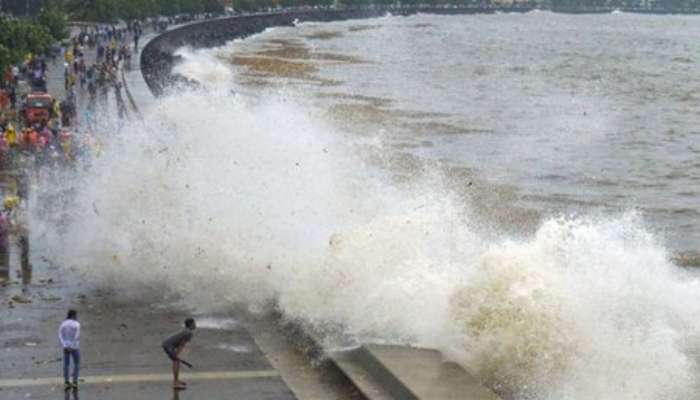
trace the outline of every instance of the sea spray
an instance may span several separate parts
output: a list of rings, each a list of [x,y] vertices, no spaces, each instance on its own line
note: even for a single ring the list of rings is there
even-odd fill
[[[187,62],[178,63],[175,67],[173,72],[189,78],[198,82],[203,82],[212,85],[219,85],[228,86],[233,76],[231,69],[224,64],[210,57],[202,56],[197,56],[199,52],[191,47],[184,47],[177,50],[174,55],[185,58]]]
[[[646,230],[637,214],[631,213],[612,219],[556,219],[544,222],[533,239],[522,242],[506,241],[494,244],[480,256],[469,283],[457,290],[451,300],[449,321],[462,343],[453,349],[453,356],[480,374],[482,378],[518,398],[577,399],[643,398],[647,399],[682,398],[693,395],[694,376],[690,375],[695,363],[682,350],[699,326],[691,316],[698,311],[697,280],[687,281],[688,277],[669,262],[667,253]]]
[[[245,303],[256,309],[273,301],[288,318],[302,319],[317,326],[332,325],[359,339],[438,347],[501,392],[517,398],[558,399],[668,399],[689,397],[695,385],[694,364],[688,353],[697,347],[698,281],[670,264],[665,250],[634,213],[602,218],[566,218],[546,220],[531,238],[485,236],[470,218],[470,207],[451,194],[439,171],[426,171],[405,184],[395,182],[386,171],[378,171],[364,161],[365,147],[321,118],[319,113],[296,105],[294,99],[282,96],[252,99],[210,89],[175,93],[146,110],[144,122],[132,122],[104,137],[104,153],[87,168],[79,168],[61,177],[44,175],[37,197],[62,206],[62,218],[42,218],[42,200],[37,200],[33,229],[45,255],[99,284],[127,290],[145,286],[176,292],[201,310]]]

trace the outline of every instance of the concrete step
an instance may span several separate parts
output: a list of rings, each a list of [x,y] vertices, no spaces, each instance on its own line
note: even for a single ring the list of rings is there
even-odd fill
[[[491,390],[482,385],[477,379],[455,363],[444,361],[441,354],[437,350],[412,348],[405,346],[377,345],[364,345],[362,355],[365,369],[369,371],[375,379],[381,382],[384,388],[397,399],[405,400],[499,400],[498,396]]]
[[[395,345],[359,344],[351,338],[341,339],[342,335],[336,336],[335,345],[350,350],[328,350],[324,345],[324,334],[315,330],[312,326],[299,322],[286,325],[285,329],[290,337],[296,338],[297,344],[310,358],[322,358],[329,362],[329,367],[341,374],[368,400],[499,400],[500,398],[491,390],[482,385],[477,379],[455,363],[444,361],[440,351]]]
[[[366,369],[364,365],[364,361],[363,348],[333,353],[328,356],[335,365],[362,394],[367,400],[397,400],[398,398],[393,397],[383,386],[381,382]]]

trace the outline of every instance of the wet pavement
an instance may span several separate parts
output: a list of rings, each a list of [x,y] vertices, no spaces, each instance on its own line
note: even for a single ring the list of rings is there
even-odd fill
[[[230,307],[225,313],[203,314],[190,308],[185,299],[170,295],[161,288],[141,288],[128,291],[102,288],[82,281],[77,272],[36,259],[34,282],[24,286],[17,279],[0,287],[0,358],[4,366],[0,369],[0,400],[47,399],[111,399],[147,400],[156,399],[251,399],[357,400],[362,398],[349,382],[321,365],[314,365],[296,346],[294,339],[268,315],[251,315],[243,308]],[[76,398],[73,391],[65,392],[62,382],[62,351],[56,333],[69,308],[76,309],[81,326],[81,380]],[[181,380],[188,382],[188,389],[180,393],[173,392],[172,385],[171,364],[159,345],[165,337],[181,329],[184,319],[192,315],[199,323],[192,342],[187,345],[181,357],[194,365],[193,369],[181,368]]]
[[[68,308],[76,308],[81,326],[81,383],[78,396],[84,399],[174,399],[171,381],[170,363],[160,346],[161,340],[180,329],[185,318],[194,314],[200,326],[182,356],[194,365],[193,369],[182,368],[182,379],[189,383],[189,389],[179,394],[179,398],[234,399],[295,399],[294,395],[238,318],[238,310],[226,315],[209,316],[197,315],[176,299],[123,296],[118,292],[84,288],[81,283],[55,280],[59,268],[38,270],[38,280],[27,288],[15,283],[0,289],[0,318],[3,322],[0,332],[0,357],[3,361],[0,377],[0,396],[3,400],[24,399],[63,399],[61,350],[57,337],[57,329]],[[10,299],[18,296],[31,301],[19,303]]]
[[[194,399],[207,400],[224,399],[231,400],[238,399],[281,400],[294,398],[279,378],[268,378],[264,379],[256,379],[240,380],[233,384],[226,380],[202,382],[191,382],[187,391],[175,391],[171,389],[164,383],[136,383],[113,385],[87,385],[76,391],[65,391],[61,388],[46,387],[29,389],[24,388],[0,391],[1,398],[13,399],[88,400],[94,399],[105,400],[143,399],[156,400],[187,400]]]

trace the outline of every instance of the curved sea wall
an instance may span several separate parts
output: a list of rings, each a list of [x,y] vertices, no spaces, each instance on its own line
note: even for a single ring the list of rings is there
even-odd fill
[[[270,27],[283,26],[291,26],[298,22],[325,22],[378,17],[384,16],[388,14],[405,16],[422,13],[453,15],[460,14],[477,14],[494,13],[498,11],[517,12],[526,12],[533,9],[528,7],[498,9],[494,8],[435,8],[377,9],[329,10],[310,10],[246,15],[202,21],[186,25],[166,32],[155,38],[143,49],[140,62],[142,74],[150,89],[158,97],[169,85],[184,80],[182,76],[173,75],[172,70],[179,57],[173,54],[179,47],[188,46],[203,48],[220,46],[233,39],[242,38],[261,32]]]

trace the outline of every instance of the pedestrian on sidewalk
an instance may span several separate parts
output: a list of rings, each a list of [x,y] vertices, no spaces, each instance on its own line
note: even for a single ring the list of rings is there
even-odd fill
[[[179,356],[188,342],[190,342],[193,336],[193,332],[196,328],[195,320],[192,318],[187,318],[184,323],[185,328],[169,337],[163,341],[162,346],[168,358],[172,361],[173,383],[173,388],[177,390],[182,390],[186,389],[186,382],[180,381],[179,376],[180,361]]]
[[[80,324],[77,320],[77,312],[72,309],[67,312],[67,317],[60,326],[59,331],[59,339],[63,349],[63,363],[64,381],[66,388],[77,388],[79,375],[80,363],[79,341],[80,333]],[[72,384],[69,380],[70,359],[72,358],[73,362]]]
[[[9,94],[10,106],[12,110],[16,109],[17,98],[16,85],[17,84],[13,83],[10,85]]]

